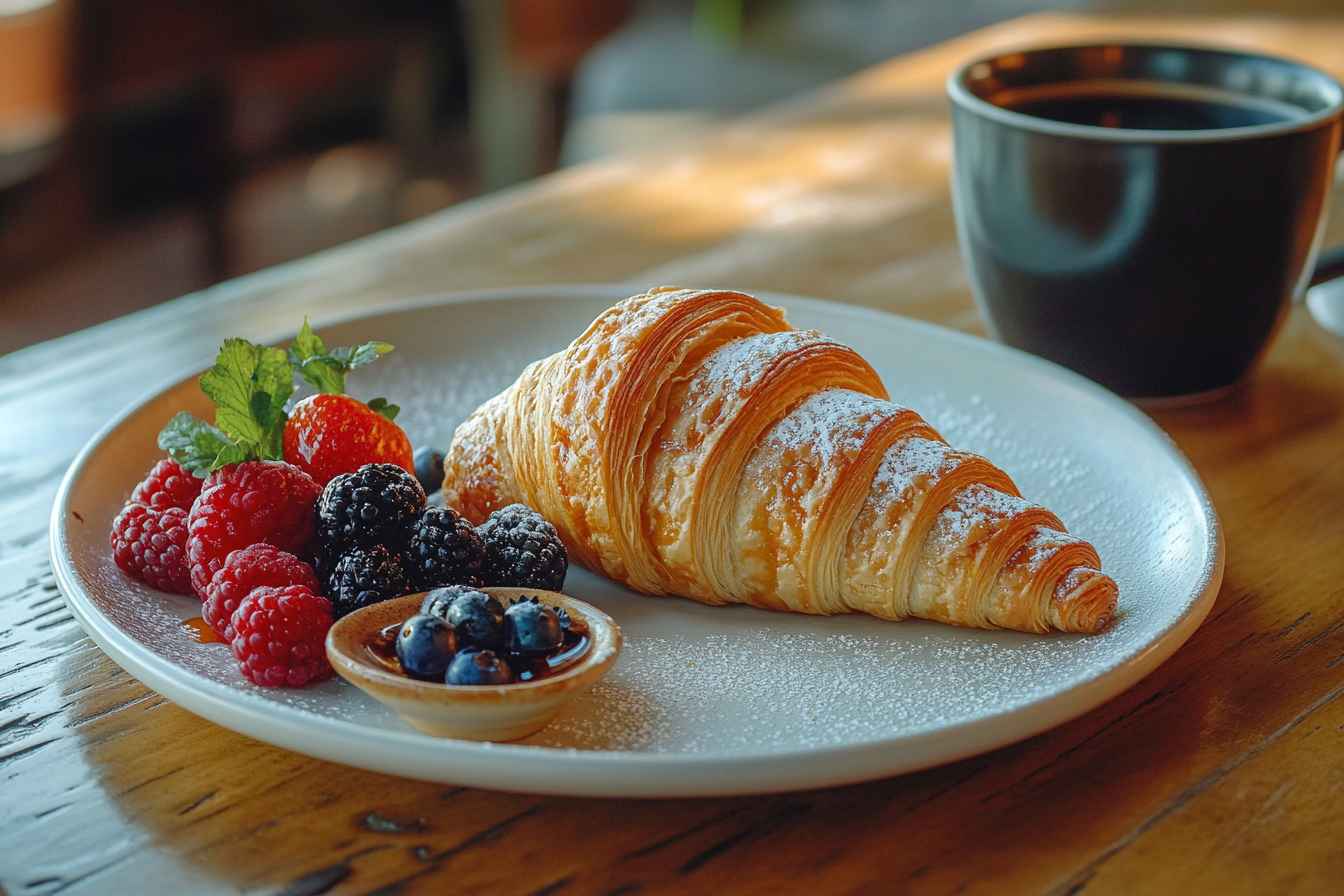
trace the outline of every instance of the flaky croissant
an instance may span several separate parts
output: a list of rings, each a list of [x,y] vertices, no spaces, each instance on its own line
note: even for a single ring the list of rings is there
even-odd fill
[[[890,620],[913,617],[982,628],[1093,633],[1105,628],[1115,612],[1118,591],[1091,544],[1069,535],[1054,513],[1024,501],[1009,476],[981,457],[952,449],[918,413],[890,402],[878,375],[857,353],[817,332],[791,329],[781,311],[738,292],[662,288],[625,300],[603,313],[566,349],[530,365],[514,384],[476,410],[457,430],[445,462],[444,498],[474,523],[515,500],[532,506],[556,525],[574,560],[648,595],[683,595],[707,604],[737,603],[818,615],[859,611]]]

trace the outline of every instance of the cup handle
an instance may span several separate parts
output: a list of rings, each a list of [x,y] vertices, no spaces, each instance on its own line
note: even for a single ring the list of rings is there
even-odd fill
[[[1322,251],[1319,254],[1309,282],[1309,286],[1315,286],[1340,277],[1344,277],[1344,243]]]
[[[1344,341],[1344,290],[1336,288],[1310,290],[1306,291],[1306,303],[1309,313],[1318,325],[1338,338]],[[1320,253],[1310,281],[1311,286],[1315,286],[1344,276],[1344,244]]]

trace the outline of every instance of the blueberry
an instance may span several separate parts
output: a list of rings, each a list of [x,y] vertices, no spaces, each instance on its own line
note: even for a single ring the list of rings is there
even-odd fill
[[[416,615],[407,620],[399,630],[396,642],[396,652],[404,671],[411,677],[426,680],[442,679],[457,650],[457,637],[453,627],[439,617],[426,615]]]
[[[506,610],[504,618],[504,629],[505,647],[509,652],[529,656],[538,656],[549,652],[560,646],[564,637],[561,621],[555,610],[539,602],[536,597],[517,600]]]
[[[457,597],[470,591],[478,591],[477,587],[466,585],[453,585],[433,589],[427,592],[423,599],[419,612],[423,614],[437,616],[446,620],[448,609]]]
[[[429,617],[437,617],[448,622],[448,609],[458,597],[469,591],[476,591],[481,590],[465,584],[449,584],[451,585],[426,592],[425,599],[421,600],[421,612]]]
[[[441,488],[444,477],[444,453],[428,446],[423,446],[415,450],[413,457],[416,477],[427,494],[432,494]]]
[[[444,619],[456,629],[463,644],[481,648],[500,648],[503,643],[504,608],[498,600],[480,591],[467,590],[454,598],[448,606]]]
[[[513,681],[513,674],[507,662],[490,650],[479,650],[468,648],[459,652],[448,666],[444,681],[450,685],[493,685],[508,684]]]

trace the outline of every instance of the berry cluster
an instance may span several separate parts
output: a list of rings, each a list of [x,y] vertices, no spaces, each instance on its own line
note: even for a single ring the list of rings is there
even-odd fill
[[[216,407],[213,425],[184,412],[173,417],[159,434],[158,445],[170,455],[154,465],[113,522],[110,538],[115,563],[127,574],[155,588],[201,598],[203,619],[233,650],[243,675],[258,685],[296,687],[331,676],[323,642],[334,618],[406,593],[456,586],[488,602],[478,588],[493,584],[560,589],[568,560],[554,527],[522,504],[499,510],[478,530],[449,508],[427,508],[427,495],[441,486],[443,455],[427,447],[413,453],[406,433],[393,421],[399,409],[380,397],[365,403],[345,394],[345,375],[393,349],[385,342],[329,349],[305,322],[288,350],[228,338],[198,384]],[[491,664],[495,649],[526,655],[531,635],[506,643],[503,607],[487,632],[479,614],[453,623],[444,607],[443,630],[417,635],[449,658],[475,651],[486,655],[477,677],[503,674]],[[318,393],[292,403],[296,376]]]
[[[332,671],[325,658],[325,636],[334,618],[325,583],[309,562],[317,559],[317,501],[328,480],[373,463],[411,471],[415,466],[409,438],[394,421],[398,409],[381,398],[364,403],[344,394],[346,374],[393,349],[387,343],[371,342],[348,348],[328,348],[305,322],[288,351],[233,338],[224,341],[212,367],[198,381],[215,406],[214,424],[180,412],[164,427],[157,442],[170,456],[154,465],[113,522],[110,537],[115,561],[127,574],[155,588],[200,597],[204,621],[233,649],[243,675],[258,685],[295,687],[328,677]],[[339,570],[353,589],[372,579],[384,591],[388,564],[355,558]],[[318,392],[291,405],[297,376]],[[415,485],[420,506],[425,494]]]
[[[506,608],[495,598],[467,585],[436,589],[425,596],[418,614],[406,620],[398,632],[395,646],[399,662],[406,675],[422,680],[441,681],[450,685],[497,685],[514,683],[519,673],[534,661],[561,648],[569,622],[568,616],[530,596],[515,600]]]
[[[426,493],[419,481],[397,465],[375,463],[335,477],[326,485],[316,506],[318,571],[325,581],[337,618],[369,605],[417,591],[456,586],[476,588],[494,584],[560,590],[568,568],[567,555],[554,527],[530,508],[517,504],[498,510],[478,530],[449,507],[426,507]]]

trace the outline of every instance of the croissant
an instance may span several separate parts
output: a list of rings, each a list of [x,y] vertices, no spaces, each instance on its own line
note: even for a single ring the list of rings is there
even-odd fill
[[[1054,513],[1023,500],[1009,476],[982,457],[955,450],[916,412],[891,402],[875,370],[853,350],[814,331],[792,329],[781,311],[739,292],[661,288],[628,299],[603,312],[567,349],[529,365],[515,383],[477,409],[457,430],[445,461],[444,497],[474,523],[510,502],[525,502],[553,522],[574,559],[595,571],[649,595],[681,595],[708,604],[737,604],[815,614],[861,612],[892,620],[913,617],[979,628],[1094,633],[1106,627],[1115,612],[1118,590],[1091,543],[1069,535]]]

